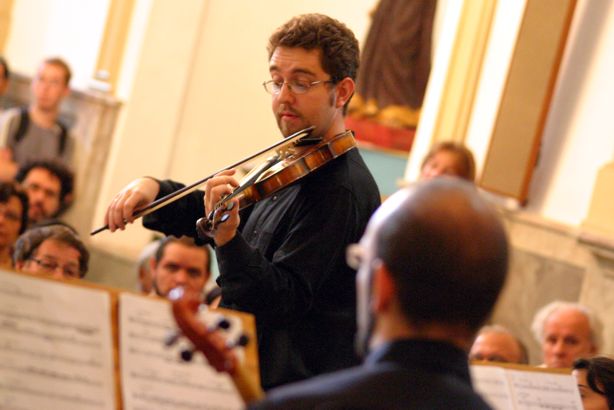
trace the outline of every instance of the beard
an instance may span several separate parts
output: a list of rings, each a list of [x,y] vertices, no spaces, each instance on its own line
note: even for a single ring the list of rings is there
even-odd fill
[[[47,218],[48,216],[45,211],[42,205],[36,204],[31,204],[29,210],[29,218],[31,222],[37,222]]]

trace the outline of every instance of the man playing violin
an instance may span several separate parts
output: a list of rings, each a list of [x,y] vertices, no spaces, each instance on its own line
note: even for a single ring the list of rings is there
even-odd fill
[[[218,282],[222,290],[222,306],[253,313],[256,318],[262,384],[265,389],[353,365],[357,362],[353,344],[355,329],[355,271],[345,264],[345,246],[360,239],[370,216],[380,203],[378,188],[357,149],[353,148],[292,184],[250,207],[239,211],[238,201],[234,198],[216,213],[220,219],[211,233],[220,271]],[[272,96],[272,109],[282,134],[286,136],[313,125],[311,136],[327,141],[345,133],[344,113],[354,91],[359,58],[358,42],[351,31],[343,24],[324,15],[310,14],[293,18],[270,36],[268,48],[270,79],[262,85]],[[220,173],[206,182],[203,204],[202,192],[191,194],[147,216],[143,221],[146,227],[174,235],[196,235],[194,224],[197,219],[211,213],[222,198],[239,185],[232,169]],[[179,183],[142,178],[134,181],[117,194],[107,211],[105,220],[111,231],[124,228],[126,223],[134,220],[133,211],[181,187]]]

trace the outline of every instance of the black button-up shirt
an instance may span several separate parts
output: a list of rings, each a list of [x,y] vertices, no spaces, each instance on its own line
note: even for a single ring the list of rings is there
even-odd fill
[[[352,150],[286,188],[242,211],[240,231],[231,241],[216,250],[220,273],[218,283],[222,289],[222,306],[252,313],[256,316],[262,383],[264,389],[357,364],[353,341],[355,330],[355,272],[345,264],[345,250],[348,244],[359,241],[370,216],[380,203],[379,193],[371,175],[356,149]],[[194,222],[204,214],[202,195],[196,193],[147,217],[144,223],[148,227],[176,235],[195,235]],[[179,184],[163,181],[160,197],[177,188]]]

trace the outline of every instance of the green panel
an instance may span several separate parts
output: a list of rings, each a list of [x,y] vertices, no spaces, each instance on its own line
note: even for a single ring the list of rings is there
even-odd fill
[[[398,182],[402,180],[404,175],[408,157],[393,153],[389,153],[385,151],[368,149],[363,147],[359,149],[362,156],[375,179],[382,196],[388,196],[399,189]]]

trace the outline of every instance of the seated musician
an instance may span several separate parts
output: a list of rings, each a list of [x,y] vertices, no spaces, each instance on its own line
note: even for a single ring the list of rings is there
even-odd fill
[[[492,361],[497,362],[509,363],[528,364],[528,354],[525,346],[520,339],[519,339],[507,329],[500,325],[489,325],[481,328],[470,350],[469,357],[472,360]]]
[[[508,244],[503,226],[496,212],[481,198],[472,184],[455,178],[439,178],[396,193],[384,203],[372,218],[360,243],[348,248],[348,263],[357,268],[358,325],[357,346],[367,355],[363,365],[270,390],[262,401],[251,403],[252,409],[472,409],[491,409],[472,388],[469,373],[467,354],[477,331],[490,314],[504,283],[507,272]],[[178,323],[186,335],[205,353],[210,346],[202,344],[208,332],[201,323],[182,313],[182,299],[173,308]]]
[[[202,294],[211,273],[211,264],[208,246],[198,246],[192,238],[186,237],[177,238],[173,236],[168,236],[161,240],[153,257],[150,261],[150,271],[152,276],[153,288],[158,296],[166,297],[171,289],[180,286],[184,286],[198,293]]]
[[[573,373],[577,380],[583,405],[585,410],[614,410],[614,359],[602,356],[589,359],[577,359],[573,365]]]

